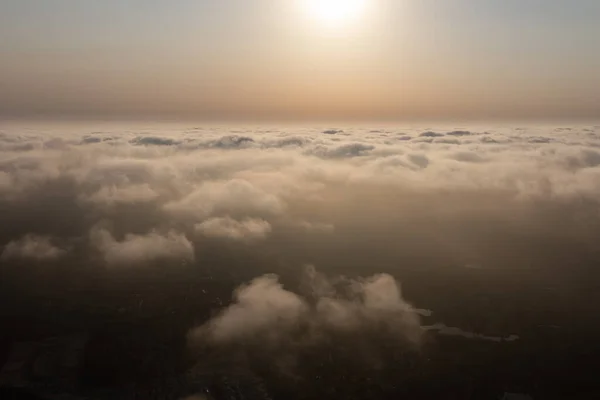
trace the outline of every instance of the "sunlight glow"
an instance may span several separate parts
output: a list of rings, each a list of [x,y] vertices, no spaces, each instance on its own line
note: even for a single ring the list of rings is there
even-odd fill
[[[367,0],[306,0],[307,4],[308,10],[313,17],[322,21],[323,23],[336,25],[350,22],[359,18],[363,15],[366,9]]]

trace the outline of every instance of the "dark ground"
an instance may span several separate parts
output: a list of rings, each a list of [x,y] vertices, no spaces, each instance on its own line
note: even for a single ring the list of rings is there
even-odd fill
[[[424,323],[441,322],[467,330],[497,336],[520,335],[518,342],[497,343],[427,333],[420,349],[409,349],[374,333],[370,344],[380,356],[375,364],[353,356],[355,344],[350,337],[299,353],[293,373],[281,373],[278,363],[258,349],[245,349],[243,360],[236,348],[217,349],[206,348],[192,352],[186,347],[186,334],[190,328],[201,324],[230,301],[232,290],[241,283],[265,271],[260,268],[240,268],[244,273],[236,276],[216,270],[199,272],[192,267],[158,268],[141,271],[107,271],[91,268],[75,274],[69,269],[48,271],[47,267],[29,266],[26,274],[17,265],[3,267],[1,276],[0,365],[4,362],[14,342],[40,340],[51,336],[85,332],[90,335],[76,391],[93,398],[137,398],[177,398],[197,391],[210,390],[213,395],[229,399],[237,389],[249,398],[296,399],[400,399],[495,399],[505,392],[529,393],[535,399],[599,399],[600,334],[593,285],[558,285],[556,277],[507,271],[457,268],[452,266],[389,271],[402,281],[405,298],[416,306],[433,310],[433,316],[425,319]],[[293,288],[297,278],[295,269],[279,265],[278,269],[286,286]],[[372,272],[357,265],[327,272],[368,275]],[[589,287],[585,294],[573,290]]]

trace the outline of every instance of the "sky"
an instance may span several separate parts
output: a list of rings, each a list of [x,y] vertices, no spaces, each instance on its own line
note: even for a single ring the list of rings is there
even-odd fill
[[[340,23],[324,20],[309,12],[309,0],[126,0],[5,0],[0,3],[0,114],[4,118],[123,118],[237,120],[395,120],[474,119],[597,120],[600,116],[600,24],[600,3],[596,0],[444,0],[369,0],[361,14]]]

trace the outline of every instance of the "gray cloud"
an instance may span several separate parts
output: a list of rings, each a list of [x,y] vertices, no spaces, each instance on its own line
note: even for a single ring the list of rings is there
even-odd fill
[[[454,130],[456,131],[451,131],[446,133],[446,135],[451,136],[468,136],[473,134],[469,131],[459,130]]]
[[[433,140],[432,143],[443,144],[452,144],[457,145],[461,143],[459,139],[454,138],[442,137],[443,138],[438,138]]]
[[[487,161],[487,160],[478,154],[473,152],[458,152],[453,155],[450,157],[458,161],[467,162],[471,162],[476,163],[483,162]]]
[[[349,158],[354,157],[365,156],[371,151],[375,149],[375,146],[362,144],[363,143],[351,143],[332,148],[322,146],[310,152],[318,156],[326,158],[343,158],[347,157]]]
[[[17,258],[28,259],[41,261],[58,259],[66,254],[67,250],[56,246],[52,244],[51,238],[37,235],[29,234],[18,240],[9,242],[4,248],[0,257],[4,260],[14,259]]]
[[[220,148],[225,149],[236,148],[240,148],[252,145],[254,141],[251,137],[235,135],[231,135],[229,136],[225,136],[217,140],[209,142],[210,147]]]
[[[430,161],[428,157],[424,155],[418,154],[412,154],[408,156],[408,157],[411,162],[417,166],[421,168],[425,168],[429,165]]]
[[[435,138],[438,137],[443,137],[444,135],[445,134],[431,131],[427,131],[422,133],[418,136],[423,137]]]
[[[176,140],[169,138],[149,136],[144,137],[137,137],[131,140],[131,143],[135,145],[144,145],[149,146],[147,145],[162,146],[171,146],[179,144],[180,142]]]

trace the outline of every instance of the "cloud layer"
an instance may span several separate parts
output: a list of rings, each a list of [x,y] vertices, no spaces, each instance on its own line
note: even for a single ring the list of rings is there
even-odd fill
[[[404,297],[453,326],[461,326],[465,305],[476,308],[480,335],[436,324],[430,331],[472,338],[506,338],[514,332],[515,320],[505,317],[499,325],[485,322],[506,307],[532,323],[560,323],[544,320],[548,316],[570,321],[572,314],[559,299],[568,298],[570,309],[587,310],[598,295],[585,285],[600,260],[596,247],[600,229],[600,126],[547,127],[442,126],[326,127],[189,127],[158,125],[148,127],[71,125],[42,127],[6,124],[0,127],[0,241],[3,269],[26,271],[29,264],[62,265],[76,275],[82,267],[145,270],[152,265],[171,270],[193,266],[195,273],[234,279],[236,283],[251,282],[237,289],[231,306],[221,297],[225,310],[198,330],[214,342],[230,342],[249,335],[278,335],[304,327],[315,338],[382,323],[408,341],[418,341],[419,318],[428,313],[408,306]],[[307,279],[299,271],[304,264],[314,264],[331,279],[311,283],[312,294],[287,284],[290,280]],[[499,293],[509,290],[523,303],[502,304]],[[399,292],[398,280],[403,282],[404,294]]]

